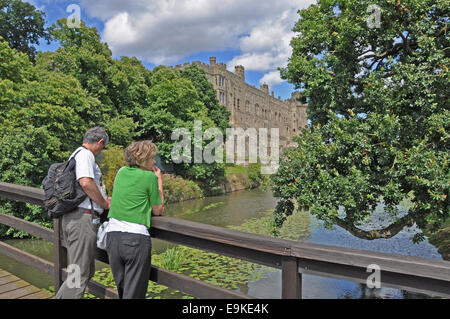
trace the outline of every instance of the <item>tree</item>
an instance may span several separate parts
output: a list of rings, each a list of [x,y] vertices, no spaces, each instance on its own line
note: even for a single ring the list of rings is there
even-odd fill
[[[197,91],[201,100],[208,110],[208,116],[213,120],[217,127],[221,129],[224,135],[226,130],[229,126],[229,122],[231,113],[225,106],[219,104],[216,93],[214,89],[212,84],[207,80],[204,70],[201,69],[194,64],[187,67],[181,71],[181,76],[185,78],[190,79]]]
[[[43,38],[49,41],[50,39],[48,32],[44,26],[45,22],[45,13],[37,9],[29,3],[18,0],[0,0],[0,36],[4,38],[8,43],[10,47],[27,54],[31,61],[34,61],[36,50],[33,46],[35,44],[39,44],[39,39]]]
[[[27,55],[9,47],[6,41],[0,41],[0,181],[35,187],[40,187],[48,169],[52,163],[65,161],[70,154],[80,143],[87,128],[86,123],[74,110],[88,108],[88,100],[84,90],[74,77],[57,72],[45,70],[38,59],[36,67],[29,60]],[[49,222],[46,211],[42,208],[27,204],[4,200],[0,200],[0,208],[2,212],[9,214],[48,226]],[[24,232],[19,232],[9,229],[7,235],[22,236]],[[3,226],[0,230],[0,236],[4,235],[6,231]]]
[[[208,110],[204,104],[193,82],[189,79],[182,76],[179,71],[162,66],[159,66],[153,69],[151,83],[151,87],[148,93],[147,104],[140,108],[139,130],[138,135],[142,138],[152,139],[158,147],[158,153],[166,160],[171,160],[171,151],[178,142],[171,139],[172,133],[176,128],[186,128],[193,136],[194,128],[194,121],[202,121],[202,133],[207,129],[216,126],[212,118],[208,117]],[[199,183],[204,187],[205,191],[218,192],[217,185],[225,173],[224,165],[219,163],[208,164],[206,163],[183,163],[174,165],[176,173],[184,177],[195,181]],[[191,147],[193,154],[195,148]],[[192,153],[190,158],[194,159]],[[202,145],[205,146],[204,140]]]
[[[298,35],[290,41],[293,51],[287,67],[281,70],[283,76],[304,92],[309,104],[308,113],[310,124],[295,140],[299,146],[287,151],[281,162],[279,171],[272,178],[274,194],[286,201],[296,200],[299,206],[305,206],[328,226],[339,225],[358,237],[369,239],[392,237],[408,225],[415,223],[422,229],[428,224],[437,229],[450,215],[449,199],[450,179],[449,165],[450,129],[449,80],[450,33],[448,29],[449,8],[444,1],[430,0],[389,1],[319,0],[317,4],[299,12],[300,18],[293,29]],[[360,227],[374,216],[376,206],[380,203],[384,204],[384,213],[388,222],[375,230]],[[411,201],[408,211],[401,210],[398,205],[405,197]],[[376,10],[381,20],[378,26],[371,24]],[[421,240],[424,235],[418,234],[413,240]]]

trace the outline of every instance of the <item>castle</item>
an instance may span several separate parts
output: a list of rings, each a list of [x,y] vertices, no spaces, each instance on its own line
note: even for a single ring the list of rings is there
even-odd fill
[[[216,63],[216,57],[210,57],[210,65],[198,61],[191,62],[204,70],[208,79],[212,84],[217,94],[217,98],[220,104],[225,106],[231,111],[230,127],[251,128],[268,128],[270,133],[270,128],[279,128],[279,134],[280,138],[279,145],[281,153],[287,147],[293,145],[292,137],[299,134],[299,129],[307,125],[307,105],[299,101],[301,94],[300,92],[294,92],[289,99],[283,100],[279,97],[275,99],[273,90],[269,95],[269,88],[267,84],[263,84],[259,89],[245,82],[245,69],[242,65],[235,66],[235,73],[231,72],[226,69],[226,64],[220,63]],[[183,65],[176,65],[174,69],[182,69],[190,65],[190,62]]]

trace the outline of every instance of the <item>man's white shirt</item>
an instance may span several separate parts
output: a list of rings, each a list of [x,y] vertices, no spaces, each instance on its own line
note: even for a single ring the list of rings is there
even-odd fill
[[[84,177],[88,177],[93,179],[99,190],[105,200],[107,199],[107,195],[106,188],[103,182],[102,174],[98,165],[95,161],[95,157],[93,153],[84,147],[80,147],[72,153],[69,159],[72,158],[75,153],[80,150],[75,157],[76,163],[76,176],[77,180]],[[87,197],[78,207],[86,209],[92,209],[90,199],[91,198]],[[103,212],[103,208],[99,205],[93,201],[92,202],[94,206],[94,210],[101,213]]]

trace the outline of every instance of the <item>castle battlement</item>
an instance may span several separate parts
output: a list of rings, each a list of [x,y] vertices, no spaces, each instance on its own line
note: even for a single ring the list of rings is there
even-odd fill
[[[307,104],[300,103],[301,92],[293,92],[290,98],[283,101],[279,95],[276,99],[273,91],[269,95],[269,85],[263,84],[258,88],[245,82],[245,67],[241,65],[236,65],[234,73],[228,70],[226,64],[222,63],[217,63],[216,57],[209,57],[209,65],[199,61],[187,62],[182,65],[176,65],[174,69],[182,69],[191,65],[196,65],[204,70],[208,79],[213,86],[217,94],[217,98],[220,104],[226,106],[231,112],[231,116],[230,123],[231,127],[256,128],[279,128],[281,149],[291,144],[292,137],[299,134],[299,129],[307,125]]]

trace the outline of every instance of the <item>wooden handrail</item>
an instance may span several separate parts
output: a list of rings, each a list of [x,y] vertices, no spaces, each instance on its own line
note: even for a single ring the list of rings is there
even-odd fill
[[[282,298],[295,298],[301,296],[301,274],[305,273],[342,279],[365,283],[368,276],[367,267],[372,264],[378,265],[381,270],[381,285],[419,292],[435,294],[450,297],[450,262],[438,260],[383,253],[332,246],[304,243],[268,237],[210,225],[163,216],[153,216],[150,230],[152,237],[171,242],[192,247],[281,269],[283,273],[282,280]],[[41,189],[0,182],[0,196],[11,199],[38,205],[42,205],[44,195]],[[0,214],[0,223],[21,229],[41,238],[53,241],[53,230],[42,230],[43,227],[9,216]],[[162,278],[176,289],[183,290],[178,288],[193,278],[180,279],[185,275],[175,274],[165,270],[154,268],[157,273],[164,274]],[[212,288],[196,284],[197,288],[189,292],[199,295],[205,295],[202,290]],[[225,295],[236,299],[239,295],[228,295],[224,288],[219,288],[215,296]],[[104,251],[98,250],[97,255],[100,260],[108,262]]]

